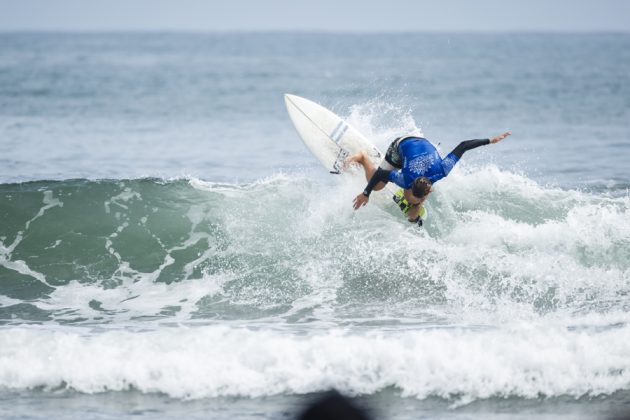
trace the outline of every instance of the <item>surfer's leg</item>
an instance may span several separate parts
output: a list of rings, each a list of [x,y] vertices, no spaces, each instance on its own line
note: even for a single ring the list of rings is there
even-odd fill
[[[401,142],[407,139],[406,137],[395,138],[389,146],[385,155],[379,166],[380,167],[388,171],[396,169],[401,169],[403,160],[399,152],[398,147]],[[366,178],[369,181],[377,169],[374,165],[367,152],[368,151],[362,151],[352,156],[348,157],[344,163],[344,168],[347,168],[351,164],[355,162],[360,164],[364,167]]]
[[[367,151],[362,151],[358,153],[347,158],[344,165],[346,168],[353,163],[357,163],[361,165],[365,172],[366,180],[370,180],[376,170],[376,168],[371,160],[368,155]]]
[[[348,158],[345,163],[346,167],[351,164],[355,162],[359,164],[364,168],[366,180],[369,182],[372,178],[376,172],[378,168],[374,166],[374,165],[367,152],[366,151],[362,151]],[[378,191],[384,188],[386,184],[385,182],[378,182],[371,191]],[[383,161],[379,167],[390,166],[387,162]],[[389,169],[394,169],[392,168],[386,168]]]

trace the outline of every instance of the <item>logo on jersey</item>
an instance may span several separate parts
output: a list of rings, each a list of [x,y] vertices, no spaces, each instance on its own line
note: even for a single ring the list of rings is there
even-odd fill
[[[409,168],[412,173],[419,175],[425,175],[431,167],[435,161],[434,155],[424,155],[415,158],[409,162]]]

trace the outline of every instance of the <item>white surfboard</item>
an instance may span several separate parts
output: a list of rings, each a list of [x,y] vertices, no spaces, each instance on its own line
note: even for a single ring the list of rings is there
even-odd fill
[[[357,130],[331,111],[320,105],[307,99],[295,95],[285,94],[285,103],[290,117],[297,131],[307,147],[320,162],[332,173],[339,173],[346,157],[366,149],[374,163],[379,164],[384,155]]]
[[[285,102],[290,117],[300,137],[311,152],[330,173],[338,174],[342,173],[344,160],[349,156],[365,150],[375,165],[379,165],[384,156],[378,148],[363,136],[360,132],[334,113],[321,105],[299,96],[288,94],[284,94]],[[401,192],[387,187],[387,191],[394,195],[396,203],[406,215],[404,207],[405,199],[401,197]],[[426,219],[426,208],[421,218]],[[401,207],[400,199],[404,201]]]

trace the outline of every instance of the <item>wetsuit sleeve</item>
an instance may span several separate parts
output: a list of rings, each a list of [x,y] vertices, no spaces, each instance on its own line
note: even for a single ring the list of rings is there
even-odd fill
[[[390,182],[394,182],[394,183],[402,188],[409,188],[409,186],[405,184],[405,180],[404,175],[403,175],[401,170],[392,170],[389,175],[388,179]]]
[[[490,144],[490,139],[475,139],[473,140],[469,140],[463,141],[450,153],[458,157],[458,159],[461,158],[466,151],[482,146]]]
[[[379,182],[383,182],[387,183],[389,179],[389,176],[392,171],[386,170],[379,167],[373,175],[367,185],[363,192],[364,195],[369,197],[370,194],[374,188]]]
[[[475,139],[473,140],[469,140],[463,141],[450,153],[446,157],[442,162],[442,167],[444,172],[444,176],[448,175],[455,165],[460,159],[466,151],[482,146],[486,145],[490,143],[490,139]]]

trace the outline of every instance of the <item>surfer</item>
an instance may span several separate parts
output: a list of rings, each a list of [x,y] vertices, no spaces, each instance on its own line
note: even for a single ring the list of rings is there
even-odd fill
[[[488,144],[495,144],[509,136],[512,132],[508,131],[500,135],[492,138],[469,140],[461,142],[456,148],[443,159],[432,144],[424,138],[412,136],[397,138],[391,143],[384,158],[379,167],[375,168],[367,153],[363,151],[346,159],[346,166],[354,162],[363,166],[368,183],[366,188],[352,200],[355,211],[368,203],[371,192],[381,190],[389,181],[393,182],[404,189],[404,196],[411,206],[408,215],[409,221],[417,221],[420,209],[432,190],[432,184],[447,176],[466,151]]]

